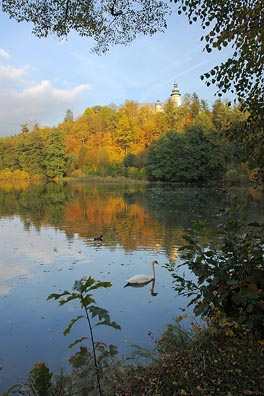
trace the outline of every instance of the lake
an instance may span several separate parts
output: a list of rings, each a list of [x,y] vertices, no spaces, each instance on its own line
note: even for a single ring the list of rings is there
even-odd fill
[[[0,312],[1,316],[0,337],[1,342],[0,369],[0,391],[5,391],[13,384],[23,381],[35,361],[44,361],[51,370],[68,369],[68,358],[78,350],[78,346],[68,350],[68,345],[78,338],[89,335],[85,322],[78,321],[68,336],[63,337],[63,332],[72,318],[82,313],[76,300],[61,307],[56,300],[47,300],[49,294],[73,289],[75,280],[90,276],[98,280],[111,282],[113,287],[95,291],[94,295],[97,305],[108,310],[112,320],[121,325],[120,331],[104,326],[95,327],[95,340],[118,346],[120,356],[131,356],[134,344],[150,348],[168,324],[181,314],[188,302],[173,290],[171,276],[164,266],[168,262],[178,265],[181,261],[178,250],[183,243],[183,235],[197,219],[206,219],[214,230],[219,220],[219,211],[226,206],[228,199],[226,192],[220,189],[192,188],[182,188],[164,185],[149,185],[78,183],[62,184],[30,185],[17,183],[14,187],[8,184],[0,184],[0,243],[1,247],[0,266]],[[230,189],[243,206],[248,220],[264,221],[264,202],[262,193],[252,188]],[[157,260],[155,290],[152,294],[150,284],[140,288],[124,287],[127,278],[138,273],[151,274],[151,260]],[[182,323],[187,327],[193,319],[189,308],[189,317]],[[103,241],[94,241],[94,237],[103,234]]]

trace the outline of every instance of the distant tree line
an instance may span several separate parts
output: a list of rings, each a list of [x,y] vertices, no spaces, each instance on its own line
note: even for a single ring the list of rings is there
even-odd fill
[[[189,24],[197,24],[201,26],[203,33],[200,39],[204,44],[203,50],[209,54],[227,47],[231,50],[225,61],[215,65],[211,70],[204,71],[201,77],[207,86],[214,85],[217,93],[221,97],[229,92],[235,94],[241,109],[247,114],[244,124],[233,130],[233,141],[239,141],[240,146],[250,154],[250,167],[255,167],[254,178],[259,184],[264,184],[264,105],[263,96],[264,80],[263,65],[264,51],[263,47],[264,27],[263,0],[234,0],[230,2],[223,0],[176,0],[170,5],[164,0],[129,0],[125,2],[118,0],[109,1],[97,0],[91,0],[88,7],[86,0],[67,1],[63,2],[42,0],[38,1],[2,0],[2,11],[18,22],[30,22],[33,34],[38,37],[46,37],[50,35],[54,35],[60,38],[65,38],[73,31],[83,37],[91,37],[96,42],[93,51],[101,54],[107,52],[112,45],[120,44],[124,45],[129,44],[140,34],[151,36],[158,32],[164,32],[167,27],[167,17],[176,9],[179,14],[185,14]],[[166,129],[179,131],[178,125]],[[236,177],[237,170],[232,170],[230,175]],[[101,156],[105,156],[106,152],[102,151]],[[130,142],[123,141],[123,145]]]
[[[242,127],[247,115],[237,106],[230,106],[228,102],[217,99],[210,110],[206,101],[201,100],[196,93],[184,95],[182,106],[175,108],[172,102],[167,102],[163,112],[155,112],[151,106],[139,104],[128,100],[119,109],[115,106],[97,106],[86,109],[82,115],[75,119],[71,110],[67,110],[64,120],[54,128],[34,126],[31,131],[27,125],[21,126],[21,133],[15,136],[0,138],[0,179],[28,175],[52,179],[56,178],[93,175],[102,176],[123,176],[154,181],[189,183],[206,183],[224,181],[229,183],[245,181],[257,172],[258,164],[242,146],[239,136],[243,134]],[[238,139],[233,138],[237,133]]]

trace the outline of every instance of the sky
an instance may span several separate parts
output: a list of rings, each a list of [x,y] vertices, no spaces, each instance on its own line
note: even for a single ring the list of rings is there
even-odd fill
[[[31,34],[32,26],[27,23],[17,23],[0,10],[0,136],[8,136],[20,133],[22,124],[27,124],[31,127],[38,122],[40,127],[47,126],[52,127],[63,121],[67,110],[71,110],[75,118],[79,117],[86,108],[98,105],[105,106],[111,104],[122,105],[127,100],[144,103],[168,100],[174,83],[178,84],[181,95],[197,93],[200,99],[205,99],[211,107],[217,97],[214,95],[217,87],[207,87],[199,76],[227,58],[228,49],[224,52],[214,51],[209,54],[203,50],[203,43],[199,39],[204,33],[198,24],[189,25],[185,16],[179,16],[175,9],[173,13],[167,20],[168,27],[165,33],[159,33],[151,37],[139,36],[131,45],[111,47],[109,52],[104,55],[97,55],[91,52],[95,42],[90,38],[79,37],[76,33],[71,33],[67,40],[61,40],[54,36],[40,39]]]

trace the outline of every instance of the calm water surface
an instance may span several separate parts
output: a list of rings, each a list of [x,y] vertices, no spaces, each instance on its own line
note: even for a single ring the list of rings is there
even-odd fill
[[[165,186],[94,184],[68,184],[64,185],[49,184],[40,186],[0,185],[0,313],[1,317],[0,334],[0,392],[6,391],[10,386],[24,379],[35,361],[44,361],[54,371],[68,367],[67,359],[79,349],[69,350],[67,346],[77,338],[87,335],[86,324],[80,321],[74,326],[70,335],[64,337],[63,332],[70,320],[81,313],[76,301],[60,307],[56,301],[47,300],[48,295],[72,289],[74,282],[84,276],[91,276],[98,280],[112,282],[112,288],[96,291],[94,296],[98,305],[109,310],[112,319],[121,325],[121,331],[101,326],[95,329],[95,339],[118,346],[120,355],[127,356],[131,354],[133,344],[152,347],[155,338],[159,337],[166,325],[181,313],[187,302],[172,289],[172,277],[162,265],[169,262],[180,264],[178,249],[183,244],[182,236],[196,219],[205,218],[214,228],[219,218],[219,210],[226,206],[227,194],[219,189],[176,188]],[[245,207],[245,212],[250,220],[264,220],[263,194],[252,189],[239,189],[232,191]],[[156,268],[155,295],[151,294],[151,284],[141,288],[123,287],[127,278],[138,273],[151,274],[151,260],[156,260],[160,263]],[[102,242],[94,242],[93,237],[101,234],[105,237]]]

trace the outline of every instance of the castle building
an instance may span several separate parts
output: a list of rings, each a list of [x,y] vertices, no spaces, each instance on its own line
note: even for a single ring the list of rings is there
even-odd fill
[[[178,107],[181,106],[181,95],[177,84],[175,82],[169,100],[170,101],[174,104],[174,107]],[[164,110],[164,106],[165,106],[167,102],[160,102],[158,99],[157,102],[155,104],[155,111],[158,112],[163,112]]]
[[[174,107],[178,107],[181,106],[181,95],[177,84],[175,83],[174,83],[172,91],[167,101],[163,102],[162,103],[159,99],[155,102],[141,103],[136,102],[139,107],[139,108],[146,107],[146,106],[156,113],[160,113],[164,112],[165,105],[169,102],[173,102]],[[117,106],[113,104],[111,104],[111,108],[115,108],[117,111],[121,106]]]
[[[175,82],[174,85],[172,92],[170,96],[170,100],[175,104],[175,107],[177,107],[181,106],[181,95],[177,84]]]

